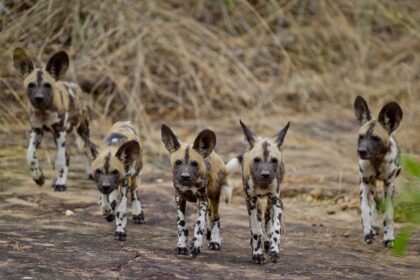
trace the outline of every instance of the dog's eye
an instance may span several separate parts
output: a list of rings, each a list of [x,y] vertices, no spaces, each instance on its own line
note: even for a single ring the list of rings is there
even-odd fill
[[[381,139],[380,138],[376,136],[372,136],[372,140],[375,142],[381,142]]]
[[[176,166],[178,166],[182,164],[182,161],[180,160],[176,160],[175,163]]]
[[[35,83],[31,82],[28,84],[28,88],[31,89],[35,88],[36,87]]]
[[[191,164],[193,167],[197,167],[198,166],[198,162],[196,161],[192,161]]]
[[[49,83],[44,83],[43,86],[45,89],[51,89],[51,84]]]
[[[257,157],[253,159],[254,163],[260,163],[261,162],[261,158]]]
[[[95,171],[95,175],[97,175],[98,177],[98,175],[102,174],[102,170],[100,169],[96,169]]]
[[[276,164],[278,163],[278,159],[276,158],[272,158],[271,161],[271,163]]]
[[[112,174],[115,175],[119,175],[119,171],[115,169],[115,170],[112,171]]]

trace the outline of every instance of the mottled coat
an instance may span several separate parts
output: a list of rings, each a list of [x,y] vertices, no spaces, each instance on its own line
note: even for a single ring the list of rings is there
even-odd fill
[[[393,224],[393,198],[395,190],[395,178],[400,174],[400,152],[396,141],[393,136],[393,133],[398,127],[403,115],[401,108],[396,102],[391,102],[385,105],[381,110],[377,119],[372,119],[370,111],[366,102],[362,97],[358,96],[355,100],[354,107],[356,117],[360,125],[357,150],[359,157],[360,197],[361,219],[363,227],[363,233],[366,243],[370,244],[374,241],[374,236],[379,234],[380,226],[378,222],[378,209],[379,200],[383,197],[385,208],[383,223],[384,227],[383,241],[385,246],[392,247],[395,238]],[[383,191],[378,191],[376,187],[376,181],[383,181]]]
[[[207,129],[200,132],[193,144],[181,143],[169,127],[162,124],[162,140],[170,154],[170,159],[172,168],[178,219],[177,218],[178,234],[177,254],[187,254],[188,231],[185,219],[185,214],[186,202],[196,202],[198,206],[199,216],[196,222],[194,233],[190,248],[193,257],[200,253],[206,220],[207,213],[207,237],[210,241],[209,248],[213,250],[220,250],[221,246],[220,231],[219,202],[222,191],[227,202],[231,199],[231,189],[223,160],[213,150],[216,144],[216,137],[213,131]]]
[[[268,252],[271,262],[277,262],[279,258],[279,251],[281,228],[282,204],[280,198],[280,185],[283,179],[285,172],[282,153],[282,145],[290,124],[289,123],[273,137],[259,137],[241,121],[240,121],[248,147],[247,151],[242,155],[231,160],[227,165],[227,169],[229,173],[233,172],[240,167],[242,170],[243,185],[246,196],[246,203],[250,222],[252,259],[254,263],[263,264],[265,260],[263,253]],[[267,205],[264,214],[259,200],[265,197],[267,198]],[[264,234],[262,228],[263,214],[265,231]]]
[[[116,215],[116,226],[115,239],[123,241],[127,238],[127,216],[128,192],[132,193],[131,194],[133,222],[139,224],[144,223],[144,215],[139,198],[138,177],[143,165],[142,162],[142,150],[138,132],[130,122],[117,122],[111,128],[101,144],[99,146],[88,140],[93,158],[91,168],[94,179],[101,194],[100,199],[100,205],[106,220],[110,222],[114,220]],[[120,200],[117,204],[117,193],[120,192]]]
[[[57,145],[57,154],[55,162],[56,176],[53,182],[53,186],[56,191],[65,191],[69,164],[69,157],[66,151],[66,135],[76,127],[77,143],[80,151],[83,151],[84,143],[82,139],[89,136],[89,125],[88,110],[86,106],[81,105],[79,98],[81,94],[81,88],[75,83],[67,82],[59,80],[64,76],[69,64],[69,59],[67,54],[63,51],[57,53],[50,58],[45,69],[34,66],[33,62],[26,54],[23,49],[17,48],[14,52],[14,66],[24,76],[23,85],[26,91],[29,103],[29,118],[31,129],[31,135],[27,152],[27,161],[30,166],[32,178],[39,185],[43,185],[45,179],[39,164],[37,153],[45,131],[52,132]]]

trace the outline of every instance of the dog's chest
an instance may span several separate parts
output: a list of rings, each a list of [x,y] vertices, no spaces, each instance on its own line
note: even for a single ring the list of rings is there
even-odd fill
[[[49,128],[56,124],[60,123],[62,121],[58,112],[47,111],[46,113],[40,114],[35,113],[31,114],[30,121],[32,127],[35,128],[41,128],[45,127],[45,126]]]

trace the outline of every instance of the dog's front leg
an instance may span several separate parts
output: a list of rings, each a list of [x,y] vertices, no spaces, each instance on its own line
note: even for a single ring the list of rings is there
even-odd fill
[[[66,152],[66,131],[59,131],[55,136],[56,143],[57,147],[57,153],[56,157],[55,166],[56,176],[53,185],[55,191],[66,191],[66,182],[68,173],[69,159],[68,155]]]
[[[385,202],[384,225],[384,237],[383,241],[385,246],[388,247],[393,247],[394,241],[393,215],[393,199],[395,188],[394,180],[392,177],[392,179],[385,181],[384,182],[384,198]]]
[[[188,230],[186,224],[185,214],[186,204],[186,200],[178,193],[176,193],[175,198],[175,199],[177,206],[177,223],[178,241],[176,251],[178,255],[187,255],[188,253],[187,243],[188,237]]]
[[[270,229],[271,231],[269,235],[270,241],[270,247],[269,252],[270,258],[272,262],[277,262],[279,258],[279,253],[280,237],[281,227],[282,205],[280,201],[278,193],[270,196],[269,197],[271,208],[272,217],[271,220],[271,227]]]
[[[196,222],[196,224],[194,230],[194,235],[191,244],[191,254],[193,258],[197,256],[200,252],[202,244],[203,238],[206,222],[206,216],[208,208],[208,201],[206,195],[203,195],[198,198],[198,204],[199,216]]]
[[[372,226],[372,212],[369,203],[368,198],[370,190],[374,188],[374,184],[375,180],[371,177],[367,178],[362,177],[360,184],[360,200],[361,218],[363,229],[364,239],[367,244],[372,244],[374,237],[374,232]]]
[[[41,168],[40,168],[37,154],[37,150],[40,145],[41,142],[43,137],[43,131],[44,130],[35,128],[36,129],[33,129],[30,135],[30,139],[27,151],[27,162],[30,167],[31,175],[36,184],[37,184],[41,186],[45,183],[45,178]]]
[[[258,199],[256,196],[250,196],[248,195],[246,199],[246,203],[248,211],[250,223],[251,238],[252,258],[253,262],[259,264],[263,264],[265,260],[264,260],[262,244],[262,234],[261,217],[260,217],[257,205]]]
[[[129,186],[129,185],[126,179],[121,188],[121,198],[120,202],[116,211],[116,225],[115,240],[125,241],[127,236],[127,232],[126,228],[127,224],[127,204],[128,198],[127,198]]]
[[[144,212],[143,211],[139,197],[139,188],[136,182],[136,176],[133,176],[132,179],[131,197],[132,203],[132,208],[133,222],[136,224],[144,224],[145,222]]]
[[[116,202],[117,190],[113,190],[109,195],[101,194],[100,197],[100,205],[103,215],[108,222],[112,222],[114,220],[115,216],[114,211],[116,206]]]

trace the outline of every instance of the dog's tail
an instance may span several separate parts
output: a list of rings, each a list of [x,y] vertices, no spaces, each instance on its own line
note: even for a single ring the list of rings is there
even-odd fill
[[[241,168],[243,157],[242,155],[239,156],[232,159],[227,163],[226,168],[227,177],[225,183],[222,187],[221,192],[225,199],[225,201],[228,205],[231,202],[233,189],[230,179],[231,174],[236,172],[240,170]]]
[[[226,165],[226,171],[228,175],[228,176],[232,174],[233,173],[240,171],[242,164],[243,159],[243,155],[240,155],[230,160]]]

